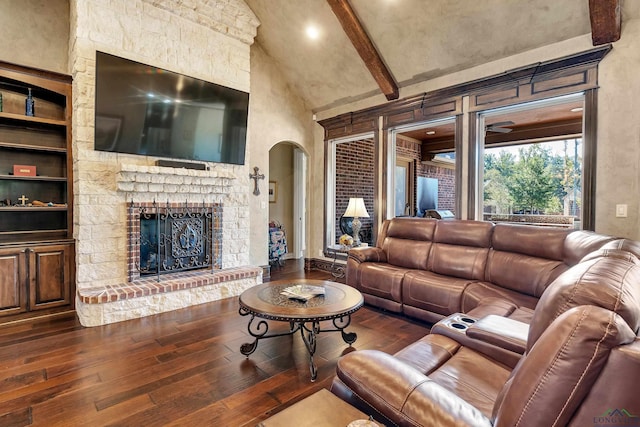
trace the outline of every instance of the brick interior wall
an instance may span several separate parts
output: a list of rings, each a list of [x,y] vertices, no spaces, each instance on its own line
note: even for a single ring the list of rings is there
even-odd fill
[[[374,142],[371,138],[337,144],[336,150],[336,204],[335,208],[336,240],[343,234],[339,227],[341,217],[345,211],[350,197],[362,197],[370,217],[361,219],[362,226],[361,231],[362,241],[372,245],[372,233],[374,198]]]
[[[455,213],[455,169],[442,167],[431,164],[421,164],[421,144],[415,141],[403,138],[398,136],[396,142],[396,152],[397,156],[414,160],[414,168],[415,174],[414,178],[421,177],[434,178],[438,180],[438,209],[449,210]],[[414,186],[414,202],[416,199],[416,189]],[[416,211],[415,201],[412,211]]]

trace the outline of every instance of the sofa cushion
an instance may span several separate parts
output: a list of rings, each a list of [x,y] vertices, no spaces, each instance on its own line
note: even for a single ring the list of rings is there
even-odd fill
[[[492,247],[488,256],[485,280],[501,287],[534,297],[539,298],[550,283],[569,267],[564,262],[564,246],[566,237],[570,234],[569,230],[550,227],[546,228],[507,224],[498,224],[494,227],[491,243]]]
[[[427,263],[432,244],[433,236],[437,220],[420,218],[398,218],[388,222],[388,226],[384,227],[380,237],[384,238],[379,245],[386,254],[388,263],[396,266],[415,269],[427,269]]]
[[[561,261],[535,257],[512,252],[498,251],[492,249],[489,252],[485,277],[485,280],[506,289],[509,289],[530,296],[539,298],[550,283],[562,273],[568,269],[568,266]]]
[[[440,367],[456,353],[461,346],[457,341],[442,335],[436,334],[430,334],[407,346],[398,352],[394,354],[396,358],[412,366],[424,374],[428,375]]]
[[[360,282],[357,287],[362,293],[369,294],[379,297],[388,299],[398,303],[402,303],[402,281],[408,269],[384,263],[364,263],[360,265]]]
[[[640,330],[640,265],[615,256],[605,256],[581,263],[573,267],[552,283],[540,300],[534,316],[528,339],[528,346],[533,345],[555,318],[572,308],[582,305],[594,305],[613,311],[621,316],[636,333]]]
[[[416,269],[427,270],[427,263],[432,244],[430,241],[419,241],[390,237],[386,237],[382,245],[382,249],[387,253],[387,262],[392,265],[408,269]]]
[[[494,225],[491,222],[466,220],[447,220],[437,222],[433,237],[433,241],[437,243],[445,243],[460,246],[487,248],[490,246],[492,233]]]
[[[495,304],[495,299],[500,299],[519,307],[525,307],[533,310],[539,299],[525,294],[501,287],[489,282],[473,282],[466,287],[461,300],[461,311],[467,313],[484,303],[488,303]],[[492,312],[488,314],[501,314],[498,312]]]
[[[614,347],[630,343],[637,337],[622,318],[615,313],[600,307],[590,306],[579,306],[566,311],[551,323],[513,371],[512,375],[495,403],[494,414],[495,426],[536,425],[568,425],[576,410],[591,391],[594,384]],[[591,417],[603,412],[593,407]],[[615,387],[615,377],[612,377],[608,387]]]
[[[358,401],[367,403],[375,413],[381,414],[394,425],[407,426],[463,426],[490,427],[491,423],[485,414],[466,402],[451,391],[432,380],[410,365],[403,363],[393,356],[376,350],[361,350],[349,354],[338,361],[337,376],[332,385],[332,391],[336,390],[342,398],[346,395],[357,396]]]
[[[464,290],[470,282],[470,280],[447,276],[427,271],[417,271],[413,270],[406,273],[403,281],[402,300],[405,305],[423,309],[429,311],[440,314],[445,316],[460,311],[461,303],[461,298]]]
[[[609,244],[616,239],[611,236],[599,234],[591,231],[581,230],[577,230],[567,235],[564,244],[564,261],[566,265],[572,266],[580,262],[583,257],[592,252],[604,246],[602,245],[613,247]],[[621,246],[625,246],[625,244],[619,240],[627,240],[625,239],[619,239],[616,241],[620,242]]]
[[[442,275],[473,280],[484,280],[485,269],[487,260],[488,248],[482,248],[459,246],[441,243],[434,243],[429,256],[428,268],[429,270]]]
[[[536,227],[513,224],[499,223],[494,226],[491,242],[492,248],[497,251],[522,254],[533,257],[559,261],[563,261],[565,240],[571,230],[563,229],[552,227]]]
[[[485,272],[487,256],[491,239],[493,225],[488,222],[452,220],[450,221],[440,221],[435,229],[434,242],[429,255],[428,269],[436,273],[449,276],[468,279],[483,280]]]
[[[395,358],[425,374],[433,381],[448,390],[454,393],[481,411],[484,415],[490,415],[499,392],[510,375],[511,369],[492,360],[477,352],[462,346],[453,339],[437,334],[431,334],[410,345],[394,355]],[[482,372],[478,371],[477,366],[483,366]]]

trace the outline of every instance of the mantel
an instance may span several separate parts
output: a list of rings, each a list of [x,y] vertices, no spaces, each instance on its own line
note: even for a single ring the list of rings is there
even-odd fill
[[[236,177],[233,172],[224,170],[206,171],[178,168],[129,164],[121,164],[116,177],[116,186],[118,191],[130,193],[176,193],[217,194],[227,194],[231,188]]]

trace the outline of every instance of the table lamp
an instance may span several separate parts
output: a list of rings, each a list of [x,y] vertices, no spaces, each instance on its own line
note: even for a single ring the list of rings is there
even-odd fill
[[[361,227],[361,223],[358,217],[364,217],[368,218],[369,216],[365,206],[363,198],[350,198],[347,208],[343,216],[348,217],[353,217],[352,226],[353,237],[354,241],[353,246],[360,246],[361,244],[359,233]]]

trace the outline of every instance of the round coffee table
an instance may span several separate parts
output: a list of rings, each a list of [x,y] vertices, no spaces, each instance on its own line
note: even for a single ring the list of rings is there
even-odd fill
[[[252,342],[243,344],[240,349],[241,353],[248,356],[256,350],[259,340],[293,334],[299,330],[309,354],[311,381],[315,380],[317,376],[317,370],[313,358],[316,348],[316,335],[321,332],[340,331],[343,339],[349,346],[356,341],[357,336],[354,332],[348,333],[343,330],[349,326],[351,319],[351,314],[359,309],[364,303],[362,294],[354,288],[336,282],[316,280],[298,279],[272,282],[255,286],[244,291],[239,298],[239,314],[243,316],[251,315],[248,326],[248,333],[256,339]],[[305,301],[290,298],[282,294],[283,289],[297,285],[306,285],[323,287],[325,293]],[[269,324],[263,319],[278,321],[289,322],[290,327],[288,332],[268,334]],[[332,320],[333,328],[321,328],[320,322]],[[262,318],[254,323],[255,317]]]

